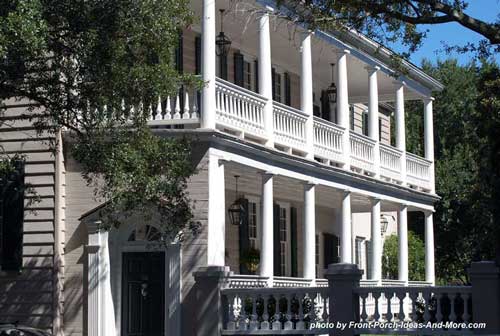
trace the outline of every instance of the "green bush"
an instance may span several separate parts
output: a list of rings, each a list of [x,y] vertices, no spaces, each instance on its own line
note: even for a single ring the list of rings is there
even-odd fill
[[[421,281],[425,280],[425,247],[423,242],[416,234],[411,231],[408,231],[408,248],[409,280],[417,281]],[[398,279],[398,236],[392,235],[385,239],[383,253],[383,277],[391,279]]]

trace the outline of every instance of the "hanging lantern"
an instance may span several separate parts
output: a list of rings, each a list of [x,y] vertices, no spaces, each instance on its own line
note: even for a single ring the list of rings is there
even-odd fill
[[[387,218],[383,215],[381,217],[381,235],[384,236],[387,232],[388,226],[388,222]]]
[[[217,36],[216,39],[216,55],[218,56],[225,57],[228,55],[231,45],[231,41],[225,34],[223,30],[223,21],[225,9],[220,9],[221,19],[221,30]]]
[[[234,203],[229,206],[228,211],[229,217],[232,225],[241,225],[246,215],[245,210],[244,206],[243,208],[242,198],[239,197],[238,192],[238,180],[239,176],[235,174],[236,186],[236,199]]]
[[[331,63],[332,73],[332,81],[330,85],[326,90],[329,102],[332,103],[336,103],[337,101],[337,88],[334,82],[334,69],[335,63]]]

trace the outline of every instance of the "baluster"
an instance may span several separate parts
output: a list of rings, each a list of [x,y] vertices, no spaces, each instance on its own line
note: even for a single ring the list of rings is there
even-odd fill
[[[162,110],[161,101],[161,97],[159,94],[158,99],[156,109],[153,110],[153,120],[162,119]]]
[[[303,302],[305,298],[305,294],[297,294],[298,306],[298,311],[297,318],[298,320],[294,329],[301,330],[305,329],[304,315],[303,310]]]
[[[227,296],[228,300],[228,322],[226,328],[228,330],[236,330],[236,316],[234,311],[235,309],[235,295],[231,294]]]
[[[189,94],[187,89],[185,89],[185,96],[184,107],[184,111],[182,115],[182,119],[189,119],[190,117],[190,113],[189,98]]]
[[[456,294],[454,293],[450,293],[449,297],[450,299],[450,313],[449,320],[454,322],[455,321],[457,320],[457,317],[455,309],[455,304]]]
[[[250,318],[249,326],[249,330],[257,330],[259,327],[259,325],[257,313],[257,302],[258,296],[255,294],[250,296],[250,301],[252,305],[252,312]]]
[[[328,308],[329,301],[328,297],[324,296],[321,294],[320,294],[322,298],[323,302],[323,308],[322,321],[327,322],[328,322],[329,314],[329,306]]]
[[[468,305],[470,294],[468,293],[462,293],[461,296],[463,300],[464,304],[463,317],[463,322],[470,322],[471,316],[469,312],[469,305]]]
[[[177,93],[176,96],[175,105],[174,109],[175,113],[173,117],[173,119],[179,119],[181,118],[180,109],[180,100],[179,93]]]
[[[310,301],[311,305],[310,310],[308,314],[310,322],[311,323],[315,322],[318,320],[316,312],[316,293],[312,293],[314,294],[310,295]]]
[[[369,293],[362,293],[360,294],[361,302],[361,311],[360,318],[362,322],[366,322],[368,317],[368,315],[366,309],[366,301],[368,294]]]
[[[268,296],[264,295],[263,297],[262,295],[263,303],[263,308],[262,321],[260,326],[261,328],[261,330],[270,330],[269,315],[268,307],[271,296]]]
[[[275,311],[274,320],[272,324],[272,330],[281,330],[282,325],[280,319],[280,297],[278,296],[276,296],[275,301]]]
[[[197,119],[199,118],[198,113],[198,95],[196,89],[194,92],[192,108],[191,118],[193,119]]]
[[[399,321],[403,321],[405,320],[404,305],[404,300],[406,296],[406,292],[397,292],[396,295],[399,300],[399,312],[398,317]]]
[[[292,294],[290,294],[286,296],[287,300],[287,308],[286,321],[284,324],[284,330],[293,330],[292,313],[292,303],[294,295]]]
[[[165,108],[165,113],[163,119],[168,120],[172,119],[171,109],[171,105],[170,94],[167,98]]]
[[[432,301],[432,293],[429,291],[424,291],[423,290],[422,295],[425,301],[424,304],[424,313],[423,317],[425,322],[429,321],[431,317],[429,308]]]
[[[410,296],[412,303],[411,301],[412,307],[411,320],[415,322],[417,321],[417,315],[416,306],[418,295],[418,294],[415,290],[414,292],[410,292]]]
[[[233,95],[234,94],[228,94],[230,101],[229,107],[227,112],[228,114],[229,119],[232,120],[230,119],[236,120],[236,110],[235,99]]]
[[[375,307],[375,309],[373,317],[375,321],[379,321],[380,317],[379,304],[379,299],[381,295],[381,292],[373,292],[372,294],[374,298],[375,302],[374,301]]]
[[[394,294],[392,291],[387,292],[387,290],[384,294],[384,297],[385,295],[387,301],[386,320],[387,322],[391,322],[393,318],[391,303],[392,303],[391,300],[393,298]],[[389,292],[389,296],[388,294]]]
[[[240,313],[239,320],[239,330],[247,330],[248,328],[247,320],[249,320],[249,317],[246,310],[246,301],[247,297],[243,296],[240,297],[241,303]]]

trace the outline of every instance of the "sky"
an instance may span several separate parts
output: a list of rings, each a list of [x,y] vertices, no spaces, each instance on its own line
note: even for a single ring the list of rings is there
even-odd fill
[[[411,55],[410,60],[416,65],[420,66],[423,59],[428,59],[434,62],[439,59],[443,60],[449,58],[457,58],[461,64],[465,64],[472,60],[474,55],[470,54],[462,54],[454,53],[448,55],[444,50],[443,40],[450,45],[463,45],[470,41],[476,42],[482,39],[480,35],[456,23],[446,23],[448,24],[430,25],[424,25],[422,29],[429,29],[427,36],[421,48],[416,52]],[[473,17],[481,19],[487,22],[496,22],[500,13],[500,0],[468,0],[469,6],[466,13]],[[400,45],[393,45],[392,48],[397,51],[402,50]],[[500,55],[496,54],[495,60],[500,63]]]

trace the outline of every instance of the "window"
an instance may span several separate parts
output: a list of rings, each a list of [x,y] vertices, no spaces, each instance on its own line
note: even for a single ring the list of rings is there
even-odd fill
[[[254,202],[249,202],[248,210],[249,212],[249,220],[248,224],[249,236],[250,247],[253,248],[257,248],[258,237],[257,232],[257,204]]]
[[[383,140],[382,139],[382,118],[380,118],[378,119],[379,135],[379,141]]]
[[[362,129],[363,135],[368,136],[368,127],[369,123],[368,120],[369,116],[368,114],[368,110],[364,110],[362,116]]]
[[[247,90],[252,90],[252,65],[250,62],[246,61],[244,61],[243,64],[243,70],[244,88],[249,89]]]
[[[349,105],[350,119],[350,130],[354,131],[355,120],[354,105]]]
[[[357,265],[359,269],[365,269],[364,264],[364,252],[365,238],[361,237],[356,237],[355,242],[355,262]]]
[[[273,86],[273,100],[278,102],[282,102],[282,75],[274,70],[273,75],[274,76],[273,81],[274,85]]]
[[[316,278],[319,278],[320,276],[320,272],[319,274],[320,269],[319,264],[320,266],[320,247],[319,236],[317,233],[315,236],[315,270]]]
[[[282,275],[286,275],[287,265],[288,246],[287,241],[288,232],[287,227],[287,209],[280,207],[279,212],[279,222],[280,244],[280,271]]]

